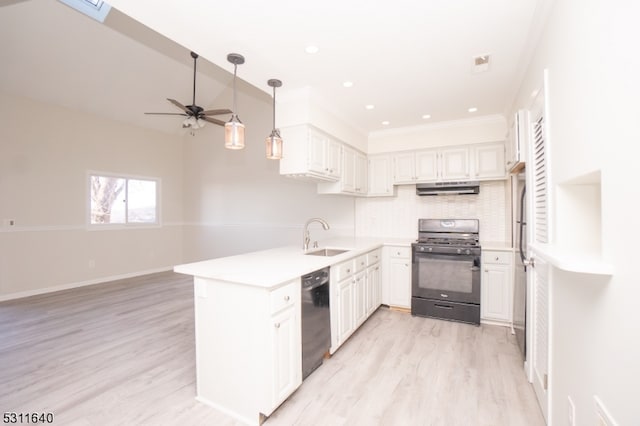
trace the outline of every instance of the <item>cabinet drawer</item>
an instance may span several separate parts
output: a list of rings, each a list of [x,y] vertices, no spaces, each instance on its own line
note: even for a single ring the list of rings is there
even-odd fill
[[[390,257],[395,258],[403,258],[407,259],[411,257],[411,247],[389,247],[390,251]]]
[[[378,249],[371,252],[367,253],[367,265],[370,266],[374,264],[379,262],[381,259],[381,250]]]
[[[272,291],[270,296],[271,314],[278,312],[287,307],[294,304],[295,298],[295,292],[300,290],[300,285],[299,281],[295,281],[282,287]]]
[[[355,273],[354,259],[341,263],[335,266],[337,270],[337,280],[340,281]]]
[[[364,255],[358,256],[355,260],[355,268],[356,272],[359,272],[363,270],[367,267],[367,256],[365,253]]]
[[[512,260],[512,252],[492,251],[484,251],[482,254],[482,259],[483,263],[488,264],[507,264],[505,265],[511,264]]]

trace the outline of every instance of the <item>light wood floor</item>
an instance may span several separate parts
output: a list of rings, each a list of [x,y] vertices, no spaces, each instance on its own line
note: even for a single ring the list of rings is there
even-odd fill
[[[238,425],[234,420],[195,400],[193,293],[191,278],[168,272],[18,300],[0,303],[0,410],[19,412],[53,412],[58,425]],[[290,425],[544,425],[532,389],[526,381],[515,341],[506,328],[484,325],[480,327],[415,317],[381,307],[343,347],[308,378],[303,384],[266,422],[267,426]]]

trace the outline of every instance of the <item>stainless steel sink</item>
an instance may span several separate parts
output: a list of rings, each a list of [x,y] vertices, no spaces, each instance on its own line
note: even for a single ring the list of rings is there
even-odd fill
[[[325,248],[326,249],[322,249],[310,252],[305,253],[305,255],[322,256],[334,256],[343,253],[347,252],[348,250],[339,249],[335,249]]]

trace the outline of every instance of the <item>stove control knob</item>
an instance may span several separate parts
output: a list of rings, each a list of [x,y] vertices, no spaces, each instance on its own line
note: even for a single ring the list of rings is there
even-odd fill
[[[419,247],[420,252],[421,251],[424,251],[425,248],[423,247]]]
[[[432,246],[431,248],[430,246],[428,249],[429,252],[432,252],[433,250]]]
[[[466,249],[465,254],[468,255],[470,254],[470,250],[468,249]]]
[[[461,254],[462,250],[458,248],[457,250],[457,254]]]

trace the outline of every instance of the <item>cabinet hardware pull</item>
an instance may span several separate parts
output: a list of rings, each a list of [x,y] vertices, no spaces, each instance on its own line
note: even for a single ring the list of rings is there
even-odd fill
[[[495,257],[495,261],[499,261],[499,257]]]
[[[276,328],[280,328],[280,323],[275,323],[274,326]]]
[[[486,270],[484,271],[488,273],[490,271],[488,269],[484,269]]]
[[[347,273],[350,273],[351,271],[351,269],[347,269]]]
[[[284,298],[285,301],[289,301],[290,299],[290,298],[287,294]]]

